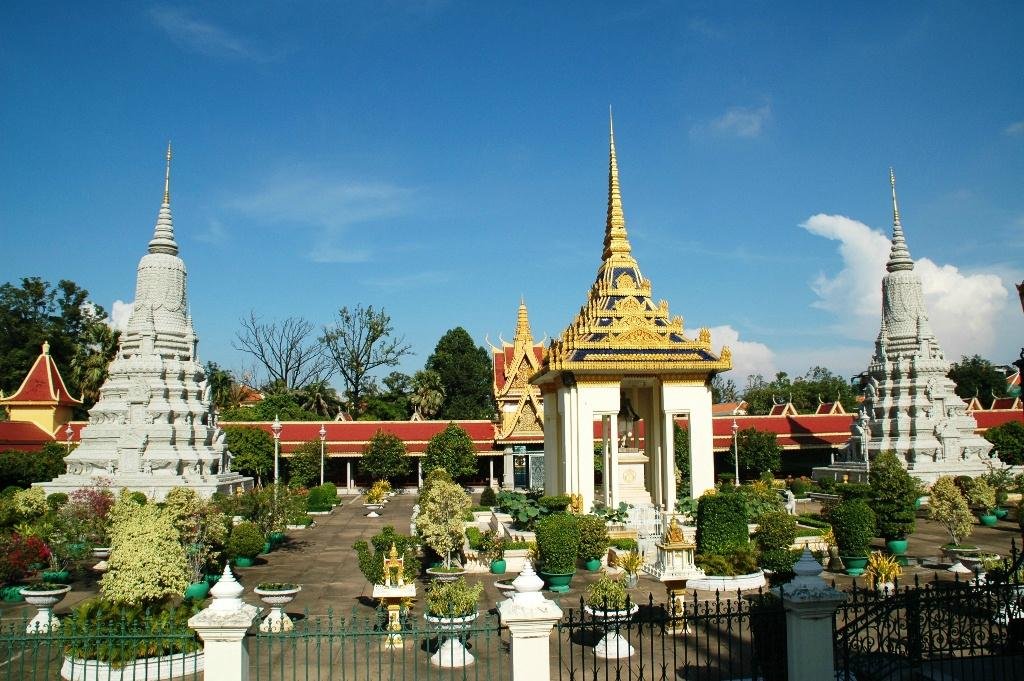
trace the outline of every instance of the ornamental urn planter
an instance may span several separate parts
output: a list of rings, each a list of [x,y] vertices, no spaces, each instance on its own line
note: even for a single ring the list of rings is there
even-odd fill
[[[636,588],[638,584],[639,580],[639,574],[636,572],[627,572],[624,583],[627,589]]]
[[[1009,514],[1009,509],[1001,507],[997,507],[994,511],[994,513],[999,521],[1003,519]]]
[[[100,560],[105,560],[109,558],[111,553],[111,547],[96,547],[91,550],[93,558]]]
[[[460,567],[445,568],[438,566],[429,568],[425,571],[435,580],[441,582],[452,582],[465,575],[468,572]]]
[[[900,538],[898,539],[890,539],[886,540],[886,546],[888,551],[895,556],[901,556],[906,553],[908,546],[908,538]]]
[[[584,606],[585,612],[595,620],[603,620],[604,635],[595,646],[594,653],[600,659],[617,659],[630,657],[635,651],[626,639],[619,632],[621,625],[629,621],[638,611],[638,605],[631,603],[630,608],[621,610],[605,610],[601,608],[593,608],[588,605]]]
[[[847,574],[851,576],[859,576],[863,574],[867,565],[868,560],[868,556],[841,556],[843,563],[846,567]]]
[[[254,557],[250,557],[238,556],[233,559],[234,566],[243,568],[252,567],[254,563]]]
[[[983,526],[988,527],[993,527],[997,525],[998,519],[997,515],[994,513],[979,514],[979,521]]]
[[[62,584],[67,584],[71,582],[70,571],[66,570],[45,570],[40,574],[44,582]]]
[[[269,536],[269,540],[271,544],[275,548],[283,543],[286,537],[285,532],[279,531],[272,531]]]
[[[38,612],[28,624],[26,632],[30,634],[41,633],[48,633],[59,629],[61,622],[53,615],[52,608],[62,600],[71,589],[69,585],[53,585],[39,584],[21,587],[21,594],[28,603],[38,608]]]
[[[189,584],[184,593],[184,598],[187,600],[195,600],[197,601],[205,599],[209,593],[211,586],[205,579],[201,581]]]
[[[380,517],[380,513],[383,509],[383,503],[363,503],[364,507],[369,512],[365,514],[365,517],[375,518]]]
[[[584,566],[588,571],[595,572],[600,570],[602,566],[600,558],[593,558],[584,562]]]
[[[556,593],[564,593],[569,591],[569,586],[575,571],[567,573],[551,573],[541,570],[539,573],[547,585],[549,590]]]
[[[504,559],[493,559],[490,564],[490,573],[500,575],[505,574],[506,570],[506,563]]]
[[[291,584],[272,585],[262,584],[254,588],[254,593],[266,604],[271,606],[271,611],[258,627],[261,632],[271,632],[275,633],[293,630],[294,626],[291,620],[284,611],[284,606],[292,601],[301,589],[301,585]]]
[[[475,658],[466,648],[460,636],[478,616],[478,612],[460,617],[441,617],[432,615],[428,612],[424,614],[424,619],[438,630],[439,638],[445,638],[429,661],[434,665],[445,668],[458,668],[467,666],[475,662]]]

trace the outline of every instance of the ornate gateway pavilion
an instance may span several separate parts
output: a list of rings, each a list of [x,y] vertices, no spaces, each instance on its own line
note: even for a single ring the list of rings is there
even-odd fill
[[[613,127],[610,131],[609,186],[603,257],[587,300],[570,326],[551,344],[531,382],[539,386],[544,396],[545,490],[548,494],[568,493],[581,495],[585,510],[595,502],[594,465],[595,421],[600,421],[604,458],[603,503],[616,506],[621,500],[636,505],[653,504],[673,510],[676,499],[672,427],[676,418],[686,418],[689,423],[692,493],[696,497],[714,485],[711,376],[731,368],[731,354],[725,346],[719,356],[712,352],[710,332],[703,327],[694,341],[685,336],[682,317],[669,317],[668,302],[652,300],[650,281],[643,277],[630,248],[621,199]],[[641,422],[646,437],[639,439]]]

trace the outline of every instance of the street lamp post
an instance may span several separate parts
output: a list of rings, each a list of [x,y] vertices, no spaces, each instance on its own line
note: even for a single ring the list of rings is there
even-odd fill
[[[275,486],[278,482],[279,476],[279,461],[280,435],[282,428],[282,426],[277,415],[275,415],[275,419],[271,427],[273,434],[275,446],[274,447],[274,480]]]
[[[738,450],[737,441],[738,425],[734,417],[731,427],[733,439],[733,448],[735,472],[734,482],[734,486],[739,486],[739,473]]]
[[[320,463],[320,485],[323,486],[324,482],[324,464],[325,448],[326,430],[324,425],[322,424],[319,431],[321,460]]]
[[[71,450],[73,432],[74,434],[73,428],[69,422],[65,431],[67,440],[67,447],[69,454]]]

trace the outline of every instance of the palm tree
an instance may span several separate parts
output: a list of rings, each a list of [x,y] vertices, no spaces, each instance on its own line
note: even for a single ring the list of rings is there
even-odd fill
[[[71,361],[71,378],[83,396],[86,408],[90,408],[99,398],[99,391],[107,376],[107,368],[116,355],[118,350],[120,331],[115,330],[104,323],[94,323],[87,327]]]
[[[412,393],[409,399],[419,417],[423,419],[430,419],[438,413],[444,401],[445,393],[441,377],[435,370],[420,370],[414,375],[412,381]]]
[[[336,390],[325,381],[317,381],[298,389],[295,393],[301,407],[306,410],[325,418],[332,419],[339,413],[342,407],[342,401]]]

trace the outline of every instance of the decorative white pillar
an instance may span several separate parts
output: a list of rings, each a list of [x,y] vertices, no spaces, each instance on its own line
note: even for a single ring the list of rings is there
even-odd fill
[[[846,595],[828,585],[820,575],[823,568],[813,557],[806,547],[802,556],[794,566],[795,578],[782,587],[772,590],[781,597],[786,614],[787,656],[788,677],[789,681],[817,681],[835,678],[833,627],[833,618],[837,609],[846,599]]]
[[[351,459],[346,462],[346,485],[349,493],[351,493],[353,488],[352,481],[352,472]]]
[[[619,463],[618,438],[619,440],[617,417],[613,416],[609,421],[610,451],[609,455],[610,469],[606,477],[607,477],[611,486],[610,503],[610,507],[617,508],[620,501]]]
[[[494,458],[489,456],[489,469],[488,486],[494,488]]]
[[[220,681],[247,681],[249,677],[248,651],[244,639],[246,633],[258,616],[260,609],[241,600],[244,589],[236,580],[229,566],[225,566],[222,577],[209,592],[213,599],[212,604],[189,619],[188,625],[195,630],[204,643],[205,664],[204,677]]]
[[[610,427],[609,422],[612,417],[606,415],[601,417],[602,427],[602,448],[603,490],[604,504],[611,507],[611,486],[612,470],[610,464],[610,446],[609,448]]]
[[[417,458],[417,489],[422,488],[423,480],[423,472],[422,463],[423,459],[422,456]]]
[[[545,598],[541,592],[544,583],[535,573],[531,562],[527,560],[521,573],[513,582],[515,592],[498,606],[499,615],[503,624],[508,627],[511,639],[511,681],[551,681],[550,644],[550,634],[553,627],[562,617],[562,611],[554,602]]]

